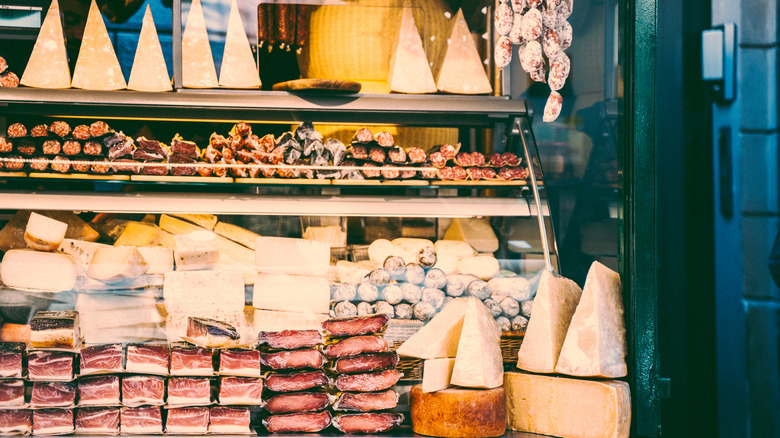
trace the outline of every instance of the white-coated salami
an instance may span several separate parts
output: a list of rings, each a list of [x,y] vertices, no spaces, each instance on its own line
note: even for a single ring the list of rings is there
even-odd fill
[[[497,67],[501,69],[509,65],[512,59],[512,43],[507,36],[501,36],[496,43],[494,53],[494,59]]]
[[[560,42],[557,31],[553,28],[549,28],[545,30],[543,41],[543,49],[544,53],[548,58],[552,60],[560,53],[561,49]]]
[[[510,31],[512,27],[514,17],[512,8],[507,4],[507,0],[502,0],[496,9],[494,16],[494,26],[496,31],[499,35],[506,36]]]
[[[557,9],[548,6],[542,9],[542,20],[544,28],[556,28],[558,21],[558,13]]]
[[[551,62],[550,67],[550,71],[548,80],[550,85],[550,88],[555,91],[560,90],[565,84],[565,82],[568,77],[570,69],[570,61],[568,57],[564,52],[560,52]]]
[[[560,43],[561,50],[567,50],[571,46],[573,34],[572,27],[568,21],[563,21],[560,27],[558,27],[557,31]]]
[[[524,14],[524,18],[522,22],[522,36],[527,41],[532,41],[538,39],[542,34],[543,29],[542,14],[540,10],[535,8],[531,8]]]
[[[526,6],[526,0],[511,0],[511,3],[513,11],[517,14],[521,13],[525,10]]]
[[[544,63],[541,44],[537,41],[530,41],[520,49],[520,62],[522,67],[526,72],[531,73],[539,72],[537,71],[542,68]]]
[[[559,5],[558,8],[559,14],[562,15],[564,19],[568,19],[572,12],[573,8],[573,0],[561,0]]]
[[[508,37],[512,43],[518,45],[523,43],[522,30],[522,25],[524,17],[523,13],[515,13],[512,28],[509,33]]]
[[[551,122],[556,120],[560,114],[562,107],[562,96],[556,91],[552,91],[546,103],[544,110],[543,121],[546,122]]]
[[[542,4],[542,0],[527,0],[527,6],[530,8],[535,8]]]
[[[546,68],[544,64],[542,64],[542,66],[537,70],[533,72],[529,72],[529,75],[533,81],[542,83],[546,82]]]

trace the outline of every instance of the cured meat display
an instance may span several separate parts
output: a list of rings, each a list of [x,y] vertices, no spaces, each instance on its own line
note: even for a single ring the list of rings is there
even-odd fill
[[[77,408],[75,416],[75,430],[77,433],[116,435],[120,433],[120,408],[116,407],[91,407],[89,408]]]
[[[32,411],[32,430],[34,435],[45,435],[66,434],[74,432],[74,414],[73,409],[37,409]]]
[[[35,408],[44,407],[68,407],[75,404],[76,392],[76,388],[75,384],[68,382],[44,382],[36,381],[33,385],[31,399],[31,406]]]
[[[363,412],[387,410],[393,409],[397,407],[399,396],[393,389],[381,392],[354,393],[350,392],[341,393],[333,405],[333,409],[337,411],[354,411]]]
[[[171,346],[170,357],[170,375],[208,376],[213,374],[213,354],[211,349],[204,348],[181,344]]]
[[[336,337],[355,336],[382,333],[387,327],[390,317],[385,314],[377,314],[361,317],[333,318],[324,321],[322,324],[324,331],[330,336]]]
[[[27,409],[5,409],[0,411],[0,434],[6,434],[10,435],[15,434],[29,434],[32,430],[32,411]]]
[[[109,345],[99,345],[82,348],[80,352],[80,373],[81,375],[104,371],[111,372],[120,372],[123,370],[122,363],[123,352],[121,344],[111,344]]]
[[[318,411],[326,408],[331,402],[329,395],[323,392],[297,392],[293,393],[285,393],[276,395],[271,397],[266,401],[265,408],[269,413],[274,414],[309,412]]]
[[[167,403],[170,405],[190,406],[201,405],[208,405],[211,401],[211,391],[210,380],[206,378],[176,377],[168,378],[168,390]]]
[[[334,359],[357,355],[364,353],[375,353],[387,350],[388,345],[384,338],[380,336],[373,335],[369,336],[355,336],[342,339],[332,344],[327,345],[323,350],[323,354],[329,359]]]
[[[164,405],[165,389],[164,379],[159,376],[130,376],[122,378],[122,403],[126,406],[134,407],[144,405]]]
[[[72,380],[74,372],[74,354],[69,352],[55,351],[46,351],[36,350],[28,352],[28,378],[32,380]]]
[[[402,423],[404,417],[401,413],[387,412],[385,413],[373,413],[345,414],[337,415],[333,420],[333,425],[340,431],[348,434],[357,433],[377,433],[386,432],[398,426]]]
[[[118,405],[120,402],[120,378],[114,375],[79,377],[78,384],[78,388],[79,406],[85,405],[104,406]]]
[[[348,357],[336,360],[334,367],[335,371],[345,374],[373,372],[390,368],[395,368],[399,362],[399,358],[397,352],[382,352],[380,353],[372,353],[357,355],[359,356]]]
[[[167,374],[169,370],[169,362],[170,352],[167,345],[141,344],[129,344],[126,348],[126,362],[125,367],[128,372],[155,374]]]
[[[238,345],[240,336],[235,327],[227,323],[209,318],[189,317],[186,333],[186,336],[199,346],[208,348],[232,345]]]
[[[187,407],[185,408],[175,408],[167,409],[166,426],[165,428],[167,433],[205,433],[208,431],[209,419],[209,408],[205,407]]]
[[[317,330],[284,330],[275,332],[263,331],[259,332],[257,342],[259,347],[266,347],[272,349],[278,349],[289,350],[314,347],[324,342],[322,334]]]
[[[23,380],[19,379],[10,379],[8,380],[0,380],[0,406],[5,407],[22,406],[25,402],[25,385]]]
[[[6,378],[11,377],[23,377],[23,358],[26,348],[26,344],[19,342],[2,342],[0,345],[0,377]]]
[[[322,368],[325,362],[325,357],[316,349],[303,349],[299,350],[288,350],[269,353],[261,353],[260,358],[262,365],[275,370],[296,370],[310,368],[317,369]]]
[[[160,407],[154,407],[122,408],[120,414],[120,429],[122,434],[138,435],[141,434],[163,434],[163,425]]]
[[[260,352],[256,350],[231,349],[229,350],[221,350],[219,354],[219,373],[225,375],[248,376],[260,376]]]
[[[219,377],[219,391],[218,395],[219,403],[225,405],[259,405],[262,401],[263,381],[259,378],[235,377]]]
[[[303,391],[320,387],[328,387],[331,383],[331,379],[322,371],[313,371],[309,372],[285,373],[270,373],[266,376],[265,385],[270,391],[279,392],[286,392]]]
[[[398,382],[403,375],[395,369],[391,369],[372,373],[356,374],[342,374],[337,377],[335,383],[336,388],[341,391],[352,391],[369,392],[386,390],[390,388]]]
[[[275,415],[269,416],[262,421],[263,426],[271,433],[307,432],[312,433],[319,432],[331,425],[332,417],[329,411],[320,411],[322,412]]]
[[[75,311],[38,311],[31,321],[31,331],[30,346],[33,348],[64,348],[71,349],[80,344],[81,338],[79,324],[79,314]]]
[[[208,432],[215,434],[230,434],[232,433],[241,434],[251,433],[250,425],[251,417],[249,407],[238,407],[212,406],[209,411],[209,419]]]

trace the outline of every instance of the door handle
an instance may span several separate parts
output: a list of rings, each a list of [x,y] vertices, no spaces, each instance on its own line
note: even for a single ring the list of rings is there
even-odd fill
[[[727,23],[713,29],[702,31],[702,77],[705,82],[711,83],[716,98],[723,102],[732,102],[736,96],[736,25],[732,23]]]

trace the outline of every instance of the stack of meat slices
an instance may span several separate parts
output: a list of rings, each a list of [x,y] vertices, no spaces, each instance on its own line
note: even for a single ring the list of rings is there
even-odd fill
[[[76,361],[77,353],[73,351],[64,351],[52,348],[27,351],[27,375],[32,384],[30,403],[32,410],[32,433],[36,435],[57,434],[65,434],[74,432],[74,408],[77,390],[74,380],[74,369]],[[9,392],[8,399],[12,399],[12,393],[16,391],[16,404],[20,402],[19,390],[24,388],[12,384],[4,389]],[[16,420],[21,420],[26,417],[19,411],[17,416],[11,416]]]
[[[340,392],[332,408],[337,412],[332,423],[339,430],[345,433],[376,433],[389,431],[403,422],[403,415],[392,411],[398,404],[398,394],[392,389],[402,375],[396,368],[399,360],[397,353],[388,351],[388,345],[382,334],[386,330],[389,319],[388,314],[376,314],[372,315],[330,319],[322,323],[329,340],[322,353],[331,361],[331,367],[337,374],[334,387]]]
[[[214,434],[251,433],[250,427],[252,414],[250,406],[262,405],[262,391],[263,385],[260,370],[260,352],[252,349],[233,348],[235,349],[223,349],[218,351],[218,380],[219,390],[218,394],[219,406],[212,406],[209,411],[208,432]]]
[[[328,427],[331,423],[332,416],[327,409],[333,400],[325,390],[331,382],[322,370],[326,360],[319,349],[324,341],[321,333],[316,330],[286,330],[275,332],[260,332],[258,335],[261,363],[272,370],[266,377],[265,409],[268,415],[263,419],[263,424],[270,433],[291,432],[318,432]]]
[[[76,432],[88,434],[104,434],[115,435],[119,433],[121,393],[120,375],[123,371],[123,349],[121,344],[109,344],[89,346],[81,349],[79,356],[79,375],[76,386],[79,403],[74,415]]]
[[[167,433],[185,433],[204,434],[208,431],[209,409],[211,402],[211,377],[213,373],[213,350],[185,343],[176,343],[171,345],[170,368],[170,376],[168,380],[168,386],[165,428]]]
[[[348,179],[374,179],[391,180],[421,178],[435,178],[435,171],[402,170],[398,168],[413,168],[430,167],[427,163],[427,155],[422,149],[415,147],[405,149],[396,144],[394,136],[388,132],[381,132],[373,133],[367,128],[361,128],[355,133],[347,151],[347,160],[343,162],[343,166],[361,167],[361,170],[344,170],[342,177]]]
[[[25,389],[23,362],[26,347],[24,343],[4,342],[0,344],[0,434],[27,433],[31,432],[31,416],[25,405]]]

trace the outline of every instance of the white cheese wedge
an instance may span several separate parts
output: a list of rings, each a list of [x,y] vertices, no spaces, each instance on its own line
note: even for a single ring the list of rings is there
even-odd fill
[[[330,309],[330,290],[327,280],[321,277],[298,276],[274,273],[260,273],[256,278],[253,293],[253,307],[257,309],[310,313],[328,313]]]
[[[512,372],[507,372],[504,378],[504,388],[506,392],[507,425],[509,429],[543,435],[577,438],[624,438],[630,436],[631,412],[631,404],[630,389],[628,383],[621,381],[598,381]]]
[[[216,236],[213,232],[203,230],[191,232],[187,234],[174,236],[175,245],[174,250],[175,263],[177,270],[205,270],[214,269],[219,261],[219,248],[217,242]]]
[[[426,359],[455,357],[457,353],[465,314],[470,302],[467,298],[457,298],[444,307],[438,314],[401,345],[397,350],[399,355]]]
[[[452,31],[446,48],[442,53],[440,65],[436,80],[436,84],[439,91],[458,94],[486,94],[492,92],[492,87],[486,73],[481,59],[461,9],[457,13],[453,20]]]
[[[149,267],[137,249],[131,246],[124,246],[114,247],[108,246],[98,248],[93,257],[86,272],[87,277],[107,283],[118,282],[139,277],[147,272]]]
[[[76,264],[73,258],[66,254],[42,252],[27,250],[11,250],[6,252],[0,265],[0,278],[5,286],[17,289],[25,289],[55,292],[72,290],[75,285],[78,273]]]
[[[412,13],[412,9],[407,7],[403,10],[400,29],[394,44],[390,61],[388,77],[387,81],[391,91],[403,93],[435,93],[437,89],[424,47]]]
[[[257,237],[261,237],[258,234],[239,226],[223,222],[217,222],[215,225],[213,230],[216,234],[253,250],[255,249]]]
[[[66,47],[59,6],[57,0],[52,0],[40,30],[25,70],[20,81],[21,85],[31,87],[57,89],[70,88],[71,84]]]
[[[182,39],[182,76],[183,86],[187,88],[218,88],[218,82],[202,7],[200,0],[193,0],[191,5]]]
[[[150,6],[147,4],[131,72],[128,82],[127,88],[136,91],[159,92],[172,90],[171,81],[163,54]]]
[[[453,240],[458,240],[466,242],[478,252],[485,253],[491,253],[498,250],[498,240],[488,220],[480,218],[455,218],[445,234],[444,239]]]
[[[24,237],[25,241],[30,248],[43,251],[53,251],[57,249],[65,237],[68,226],[69,224],[32,212],[26,225]]]
[[[330,258],[330,247],[327,243],[304,239],[262,236],[257,238],[256,242],[255,261],[258,272],[267,273],[279,273],[306,276],[327,277]]]
[[[89,265],[97,250],[102,247],[109,247],[109,245],[93,242],[65,238],[57,249],[57,252],[68,254],[73,258],[77,265],[79,275],[84,275]]]
[[[541,276],[533,307],[533,313],[518,353],[517,367],[524,370],[541,373],[554,373],[560,352],[573,315],[582,295],[582,291],[576,283],[566,278],[558,276],[549,271],[545,270]]]
[[[230,13],[219,79],[219,86],[230,88],[259,88],[261,84],[255,60],[246,35],[237,2],[233,0]]]
[[[165,340],[165,335],[161,326],[164,321],[161,308],[157,306],[154,289],[149,288],[135,291],[131,294],[95,293],[81,293],[77,295],[75,309],[81,314],[81,331],[87,344],[96,344],[144,342]]]
[[[95,1],[92,0],[87,19],[80,49],[73,75],[72,87],[90,90],[117,90],[126,88],[126,83],[113,47],[105,26],[102,15]]]
[[[450,382],[455,362],[455,358],[437,358],[424,360],[423,371],[422,392],[425,393],[442,390],[452,386]]]
[[[149,267],[147,274],[160,275],[173,270],[174,268],[174,264],[173,249],[161,246],[143,246],[137,248],[142,257]]]
[[[203,312],[218,312],[233,313],[243,311],[245,302],[245,294],[243,278],[239,272],[235,271],[170,271],[164,274],[163,295],[166,312],[175,312],[188,313],[193,316],[204,316]]]
[[[484,280],[488,280],[500,272],[500,265],[497,259],[491,255],[483,254],[471,257],[465,257],[458,260],[457,267],[456,269],[459,274],[472,275]]]
[[[323,321],[327,320],[330,316],[326,313],[293,312],[262,310],[258,309],[253,312],[253,325],[255,334],[261,331],[303,330],[321,330]]]
[[[567,332],[555,370],[558,373],[586,377],[604,377],[611,378],[626,377],[627,367],[625,360],[627,349],[625,330],[624,311],[619,274],[598,262],[594,262],[589,270],[579,304],[578,304]]]
[[[478,388],[495,388],[501,386],[503,382],[503,361],[500,344],[500,331],[489,309],[478,298],[470,297],[465,299],[467,303],[452,376],[450,383],[456,386]]]

